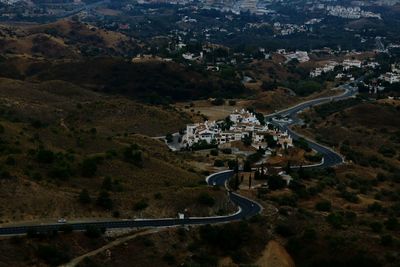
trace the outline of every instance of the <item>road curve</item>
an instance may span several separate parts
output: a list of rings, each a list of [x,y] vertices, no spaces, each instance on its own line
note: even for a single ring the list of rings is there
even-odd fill
[[[341,155],[330,148],[320,144],[293,131],[290,126],[298,124],[300,121],[297,115],[299,112],[316,105],[327,103],[333,101],[337,101],[347,99],[353,97],[358,93],[357,88],[353,87],[348,84],[345,84],[340,88],[345,89],[345,92],[337,96],[325,97],[320,98],[311,100],[281,111],[268,115],[265,117],[267,120],[271,120],[271,123],[279,128],[283,131],[287,131],[294,140],[302,138],[307,142],[310,148],[316,151],[322,155],[323,159],[322,163],[317,166],[312,168],[323,168],[332,167],[344,163],[344,159]],[[271,119],[277,116],[280,116],[289,118],[291,122],[278,122]]]
[[[228,192],[231,201],[238,206],[238,211],[233,214],[225,216],[205,217],[191,217],[183,219],[173,218],[151,219],[134,219],[108,220],[88,222],[72,222],[67,224],[75,231],[81,231],[86,229],[90,226],[107,229],[118,228],[133,228],[166,227],[184,225],[198,225],[222,223],[230,222],[248,218],[254,216],[262,211],[262,206],[256,202],[228,190]],[[53,224],[23,225],[4,227],[0,227],[0,235],[16,235],[25,234],[31,231],[39,233],[46,233],[50,231],[56,231],[66,224],[55,223]],[[208,185],[213,186],[225,186],[225,183],[233,176],[234,172],[229,170],[216,173],[211,175],[206,178]]]

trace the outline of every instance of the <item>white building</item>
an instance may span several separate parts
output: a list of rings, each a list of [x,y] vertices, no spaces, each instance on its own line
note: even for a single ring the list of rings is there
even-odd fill
[[[362,62],[359,60],[353,60],[347,59],[345,60],[344,60],[342,64],[343,66],[343,70],[347,70],[351,68],[361,68]]]
[[[260,125],[260,123],[254,114],[250,112],[247,110],[242,109],[241,111],[236,110],[231,114],[230,115],[230,119],[233,123],[237,124],[238,123],[247,123],[251,124]]]
[[[297,51],[295,52],[289,53],[285,53],[284,56],[286,57],[287,61],[292,61],[290,60],[296,59],[301,63],[309,61],[310,59],[307,51]]]
[[[317,77],[323,74],[333,71],[335,68],[335,67],[339,65],[340,64],[334,61],[329,61],[325,66],[316,68],[316,69],[310,72],[310,76],[313,77]]]
[[[243,110],[233,112],[229,117],[232,124],[228,129],[223,129],[222,124],[224,122],[212,122],[206,121],[203,123],[199,123],[187,125],[185,134],[182,139],[182,144],[185,146],[190,147],[197,143],[204,141],[209,144],[216,143],[214,144],[219,145],[235,141],[241,141],[243,138],[251,136],[252,138],[252,145],[257,148],[260,147],[266,148],[268,145],[265,140],[266,135],[272,135],[275,141],[283,148],[287,148],[293,146],[292,138],[288,134],[287,132],[281,132],[278,130],[269,129],[268,125],[261,125],[261,124],[254,114],[246,110],[242,109]]]
[[[399,83],[400,81],[400,74],[391,72],[386,72],[388,73],[383,74],[379,77],[380,79],[390,83],[391,84],[395,83]]]

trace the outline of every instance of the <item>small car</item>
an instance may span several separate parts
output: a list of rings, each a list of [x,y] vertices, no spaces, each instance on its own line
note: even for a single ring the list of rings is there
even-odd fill
[[[60,220],[59,218],[57,222],[60,223],[65,223],[68,221],[64,218],[60,218]]]

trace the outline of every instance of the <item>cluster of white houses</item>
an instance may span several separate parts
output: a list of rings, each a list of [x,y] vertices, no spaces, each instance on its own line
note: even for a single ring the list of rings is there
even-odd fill
[[[262,125],[253,113],[242,109],[243,110],[233,112],[229,117],[231,122],[228,129],[223,126],[223,122],[212,122],[206,121],[202,123],[191,124],[187,126],[186,132],[182,139],[182,146],[190,147],[197,143],[204,141],[210,144],[215,144],[220,145],[236,141],[240,141],[244,138],[251,137],[253,147],[257,148],[267,148],[270,144],[267,143],[267,135],[271,136],[276,143],[283,148],[287,148],[293,146],[292,138],[289,136],[287,132],[282,132],[275,128],[267,122],[266,125]]]
[[[357,68],[366,67],[374,69],[380,65],[376,62],[363,62],[359,60],[355,59],[346,59],[341,63],[339,63],[335,61],[331,61],[327,62],[324,66],[320,67],[317,68],[310,72],[310,76],[313,77],[317,77],[332,71],[334,71],[337,66],[342,67],[343,72],[352,68]],[[339,73],[340,75],[336,78],[341,78],[344,74]]]
[[[381,75],[379,78],[379,79],[387,82],[391,84],[396,83],[400,83],[400,64],[392,64],[391,67],[391,71]]]

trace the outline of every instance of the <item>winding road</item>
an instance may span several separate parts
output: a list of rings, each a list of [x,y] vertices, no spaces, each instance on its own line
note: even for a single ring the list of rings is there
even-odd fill
[[[191,217],[182,219],[176,218],[146,219],[108,219],[100,221],[70,222],[68,224],[74,231],[81,231],[86,229],[90,226],[109,229],[116,228],[138,228],[161,227],[169,227],[183,225],[199,225],[221,223],[231,222],[251,217],[262,212],[262,206],[256,202],[229,190],[226,186],[227,181],[233,176],[234,172],[229,170],[210,175],[206,179],[207,184],[211,186],[221,186],[226,188],[230,199],[238,208],[237,212],[231,215],[210,217]],[[357,89],[348,85],[344,85],[345,92],[341,95],[316,99],[306,102],[270,115],[266,116],[267,120],[279,115],[290,118],[292,122],[284,123],[272,122],[278,127],[289,132],[295,140],[302,137],[290,129],[290,126],[299,123],[297,116],[298,112],[302,111],[312,106],[324,103],[348,98],[353,96],[357,93]],[[65,224],[57,223],[45,224],[16,225],[0,227],[0,235],[18,235],[25,234],[31,231],[42,233],[59,230]],[[324,161],[319,167],[331,167],[343,163],[343,157],[331,149],[305,138],[310,147],[323,155]]]
[[[338,101],[350,98],[355,96],[358,92],[357,88],[352,86],[349,84],[345,84],[339,88],[346,90],[342,94],[335,96],[319,98],[302,103],[289,108],[266,116],[265,118],[283,131],[287,131],[294,140],[302,138],[308,143],[309,147],[322,155],[323,159],[322,163],[316,167],[321,168],[332,167],[344,163],[344,159],[341,155],[330,148],[320,144],[293,131],[293,130],[289,127],[298,124],[302,121],[297,117],[298,113],[307,109],[314,106],[319,105],[333,101]],[[287,122],[282,122],[274,121],[273,118],[279,116],[287,118],[290,120]]]

